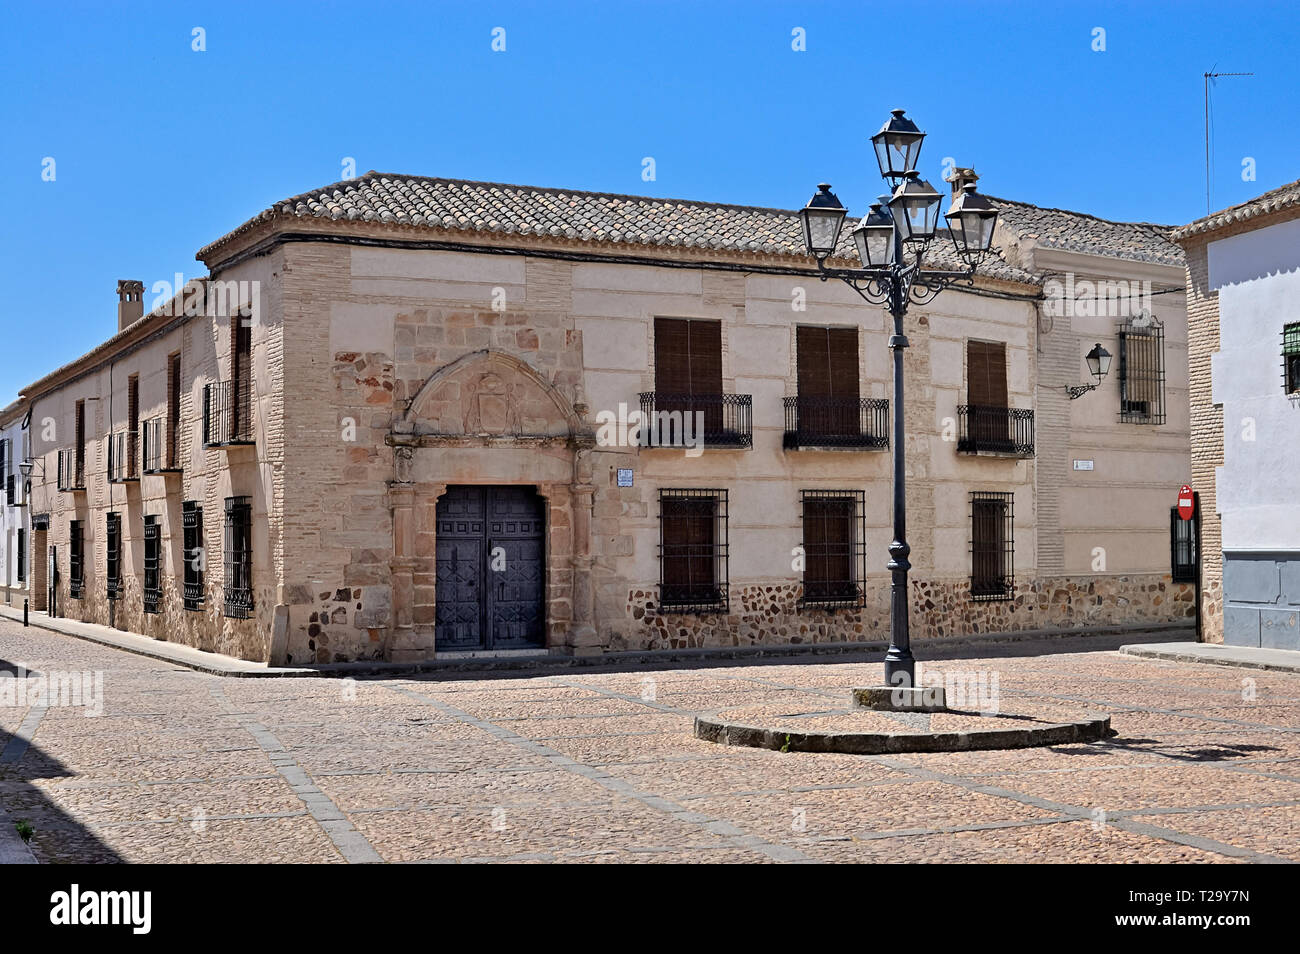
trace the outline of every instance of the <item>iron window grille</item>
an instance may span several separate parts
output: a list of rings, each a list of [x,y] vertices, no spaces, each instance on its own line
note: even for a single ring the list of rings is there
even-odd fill
[[[26,581],[26,533],[25,528],[19,527],[17,530],[17,567],[16,569],[18,582],[22,583]]]
[[[84,474],[84,469],[77,464],[78,456],[75,450],[66,449],[58,451],[57,466],[57,489],[61,491],[85,491]]]
[[[138,480],[140,475],[137,468],[136,445],[137,435],[131,431],[120,431],[109,435],[108,440],[108,479],[110,483],[117,483]]]
[[[83,526],[81,521],[70,521],[69,561],[69,594],[71,598],[81,599],[84,580]]]
[[[658,392],[643,392],[638,395],[643,419],[640,433],[641,445],[653,447],[686,447],[686,438],[706,448],[746,448],[752,446],[752,396],[747,394],[673,394]]]
[[[251,615],[253,603],[251,581],[252,560],[251,543],[251,508],[248,496],[225,498],[224,615],[229,618],[245,619]]]
[[[1170,512],[1171,528],[1170,536],[1171,542],[1171,580],[1176,583],[1195,583],[1197,576],[1196,529],[1197,514],[1188,520],[1181,519],[1175,506]]]
[[[121,552],[122,542],[120,513],[111,512],[106,515],[106,592],[108,600],[115,600],[119,598],[121,591]]]
[[[144,519],[144,570],[143,593],[143,611],[148,614],[158,613],[161,596],[160,565],[160,527],[156,516],[146,515]]]
[[[957,452],[965,454],[994,454],[1029,458],[1035,456],[1035,417],[1032,409],[967,405],[958,405],[959,427]]]
[[[885,449],[889,447],[889,402],[885,399],[794,396],[784,398],[785,426],[783,445],[784,449],[829,448]]]
[[[201,610],[205,602],[204,581],[204,572],[206,564],[206,557],[203,546],[203,532],[202,509],[196,501],[184,501],[182,505],[183,546],[184,550],[183,604],[185,610]]]
[[[980,601],[1011,600],[1014,593],[1014,535],[1013,494],[1009,492],[972,492],[970,496],[972,525],[971,548],[971,599]]]
[[[1287,394],[1292,395],[1300,394],[1300,323],[1292,323],[1284,326],[1282,348],[1284,387]]]
[[[228,381],[210,383],[204,386],[203,425],[204,445],[211,447],[252,444],[251,407],[250,388],[242,379],[239,383]]]
[[[1164,336],[1162,324],[1153,318],[1143,317],[1131,317],[1118,327],[1119,349],[1120,420],[1123,422],[1156,425],[1164,424],[1166,420],[1164,393],[1165,369],[1164,362]]]
[[[865,600],[865,492],[858,490],[802,490],[801,495],[801,512],[803,533],[804,583],[800,606],[831,609],[862,607]]]
[[[659,491],[660,513],[660,609],[680,613],[726,612],[729,608],[728,565],[728,492],[724,489],[663,489]]]
[[[178,458],[173,452],[171,437],[164,424],[164,417],[158,416],[142,422],[140,429],[141,454],[143,474],[156,474],[179,471]]]

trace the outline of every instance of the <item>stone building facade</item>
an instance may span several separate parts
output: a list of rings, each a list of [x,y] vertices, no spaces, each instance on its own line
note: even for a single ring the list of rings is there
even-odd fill
[[[119,285],[119,333],[91,353],[25,389],[44,475],[33,484],[34,553],[54,552],[56,612],[272,664],[423,659],[465,652],[545,651],[582,654],[645,649],[880,640],[887,635],[891,513],[888,408],[890,370],[884,312],[818,276],[802,250],[794,212],[372,173],[283,201],[198,252],[210,273],[143,313],[133,282]],[[1160,227],[1111,222],[1001,200],[1000,257],[908,318],[906,437],[915,637],[1185,622],[1193,611],[1192,587],[1171,573],[1169,504],[1190,473],[1180,253]],[[1094,338],[1118,354],[1126,316],[1098,315],[1089,290],[1052,315],[1043,294],[1048,282],[1069,274],[1072,284],[1129,279],[1161,291],[1143,318],[1161,327],[1160,420],[1123,420],[1116,373],[1080,401],[1068,398]],[[702,424],[704,442],[641,440],[634,411]],[[79,533],[78,595],[71,595],[74,522]]]
[[[1267,648],[1300,649],[1300,496],[1296,491],[1295,466],[1300,455],[1300,323],[1292,304],[1300,290],[1300,181],[1183,226],[1173,234],[1186,251],[1190,343],[1193,486],[1199,495],[1202,518],[1202,621],[1208,641]]]

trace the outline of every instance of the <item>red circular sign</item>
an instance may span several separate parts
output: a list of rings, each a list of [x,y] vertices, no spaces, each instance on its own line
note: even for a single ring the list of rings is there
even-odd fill
[[[1178,492],[1178,497],[1177,506],[1179,517],[1183,520],[1189,520],[1193,517],[1195,509],[1195,500],[1192,488],[1188,485],[1183,485]]]

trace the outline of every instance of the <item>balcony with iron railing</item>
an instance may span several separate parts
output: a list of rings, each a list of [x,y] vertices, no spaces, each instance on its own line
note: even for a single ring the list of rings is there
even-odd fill
[[[85,478],[84,455],[78,453],[73,449],[64,449],[57,452],[56,486],[59,491],[82,491],[86,489]]]
[[[752,446],[752,396],[747,394],[672,394],[657,392],[644,392],[639,394],[642,419],[639,442],[644,447],[748,448]]]
[[[139,470],[137,454],[137,435],[133,432],[125,430],[108,435],[108,479],[110,483],[121,483],[139,480]]]
[[[179,450],[176,440],[177,435],[168,433],[163,417],[159,416],[142,422],[140,432],[141,454],[144,474],[154,474],[177,473],[181,471]]]
[[[1030,409],[969,405],[961,405],[957,408],[959,425],[957,452],[962,454],[1027,458],[1035,456],[1034,411]]]
[[[248,384],[225,381],[207,384],[204,388],[203,413],[203,424],[204,446],[209,447],[241,446],[254,444],[251,409],[251,390]]]
[[[889,403],[886,399],[815,397],[798,396],[784,398],[785,422],[783,445],[784,449],[805,449],[809,448],[859,450],[885,449],[889,447]]]

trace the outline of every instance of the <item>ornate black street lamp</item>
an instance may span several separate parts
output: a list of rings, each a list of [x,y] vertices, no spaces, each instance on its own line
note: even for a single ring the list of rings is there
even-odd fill
[[[880,173],[890,184],[893,193],[880,199],[851,233],[863,268],[845,269],[827,267],[826,260],[836,251],[847,212],[825,183],[800,213],[806,247],[817,263],[821,280],[835,278],[845,282],[867,302],[886,306],[894,321],[894,332],[888,341],[894,358],[893,439],[893,535],[887,567],[892,573],[890,627],[891,643],[885,659],[885,675],[888,686],[915,686],[915,663],[910,647],[908,592],[909,548],[906,538],[903,354],[909,343],[902,323],[910,304],[927,305],[944,289],[955,284],[973,285],[975,270],[991,249],[997,213],[987,199],[975,193],[973,184],[965,186],[945,216],[958,259],[967,267],[959,270],[929,268],[922,263],[929,242],[935,239],[942,196],[914,170],[925,134],[900,110],[893,110],[891,118],[872,139]]]

